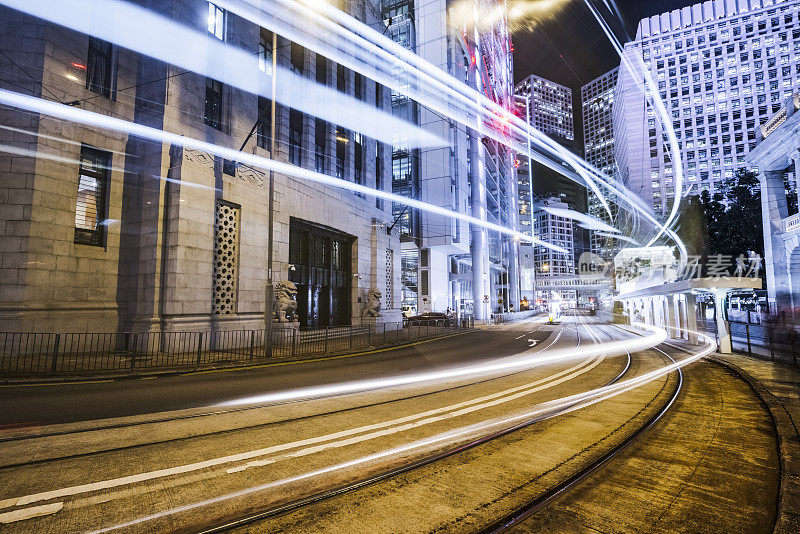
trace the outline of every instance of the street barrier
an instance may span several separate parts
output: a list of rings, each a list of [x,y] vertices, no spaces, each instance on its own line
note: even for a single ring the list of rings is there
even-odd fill
[[[295,328],[273,328],[272,340],[265,339],[265,330],[223,330],[180,332],[68,333],[0,332],[0,376],[61,375],[107,371],[137,372],[150,369],[177,369],[216,365],[237,366],[279,359],[303,359],[348,352],[353,349],[389,346],[438,337],[471,328],[471,323],[450,324],[434,321],[430,321],[406,327],[401,323],[385,323],[374,325],[330,327],[322,329],[302,330]]]

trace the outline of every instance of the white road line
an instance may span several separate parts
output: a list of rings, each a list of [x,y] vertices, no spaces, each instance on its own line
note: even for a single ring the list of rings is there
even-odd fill
[[[482,408],[478,407],[469,410],[470,406],[482,404],[486,407],[498,404],[497,399],[510,395],[508,401],[526,389],[533,388],[528,394],[546,387],[551,387],[571,378],[564,376],[587,365],[595,357],[591,355],[588,359],[571,368],[527,384],[489,395],[443,407],[383,422],[274,446],[174,467],[168,468],[112,479],[57,489],[8,499],[0,500],[0,509],[15,506],[22,506],[37,502],[77,495],[94,491],[106,490],[117,487],[195,471],[228,463],[245,461],[296,448],[319,444],[368,432],[373,432],[373,437],[384,435],[373,431],[399,425],[397,432],[420,426],[420,424],[408,424],[419,419],[428,418],[428,424],[442,419],[430,417],[456,410],[450,417],[464,414]]]
[[[62,502],[48,504],[26,508],[4,513],[0,513],[0,524],[5,524],[52,514],[62,510],[64,503]]]

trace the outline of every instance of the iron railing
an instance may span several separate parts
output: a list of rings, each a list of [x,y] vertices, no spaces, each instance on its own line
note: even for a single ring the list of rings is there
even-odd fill
[[[470,328],[470,322],[460,324],[430,321],[409,326],[398,323],[386,323],[374,325],[333,327],[314,330],[301,330],[289,328],[274,328],[271,343],[266,343],[264,330],[234,330],[181,332],[57,333],[0,332],[0,376],[59,375],[105,371],[139,372],[147,369],[191,368],[216,365],[248,365],[254,362],[296,358],[302,359],[363,348],[395,345],[440,336]]]
[[[755,313],[750,321],[729,321],[731,334],[732,351],[775,361],[782,361],[797,366],[800,358],[800,336],[798,325],[781,318],[759,316],[756,320]],[[713,335],[718,343],[716,321],[712,319],[698,319],[698,329]]]

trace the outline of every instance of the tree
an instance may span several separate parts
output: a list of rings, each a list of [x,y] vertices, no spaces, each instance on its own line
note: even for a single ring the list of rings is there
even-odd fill
[[[717,206],[710,205],[711,213],[708,213],[710,224],[709,232],[711,253],[728,255],[736,257],[742,254],[747,255],[750,251],[763,257],[764,251],[760,191],[760,186],[757,174],[751,170],[739,169],[734,177],[727,180],[723,183],[722,190],[724,210],[720,213]]]
[[[751,251],[762,256],[764,252],[759,181],[756,173],[745,169],[739,169],[734,177],[725,181],[718,192],[711,196],[708,191],[702,191],[700,197],[691,196],[686,199],[679,223],[679,234],[686,244],[690,254],[701,256],[703,264],[709,255],[714,256],[721,254],[735,259],[740,255],[748,255]]]

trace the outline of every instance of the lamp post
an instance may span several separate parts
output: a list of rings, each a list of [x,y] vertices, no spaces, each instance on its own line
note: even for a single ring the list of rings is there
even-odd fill
[[[269,170],[268,210],[267,275],[265,294],[265,357],[270,357],[272,353],[272,345],[274,302],[273,267],[274,199],[274,170]],[[272,96],[270,107],[271,118],[270,123],[270,158],[275,160],[276,140],[275,126],[276,120],[276,99],[277,47],[277,35],[273,30],[272,35],[272,74],[271,78]]]

